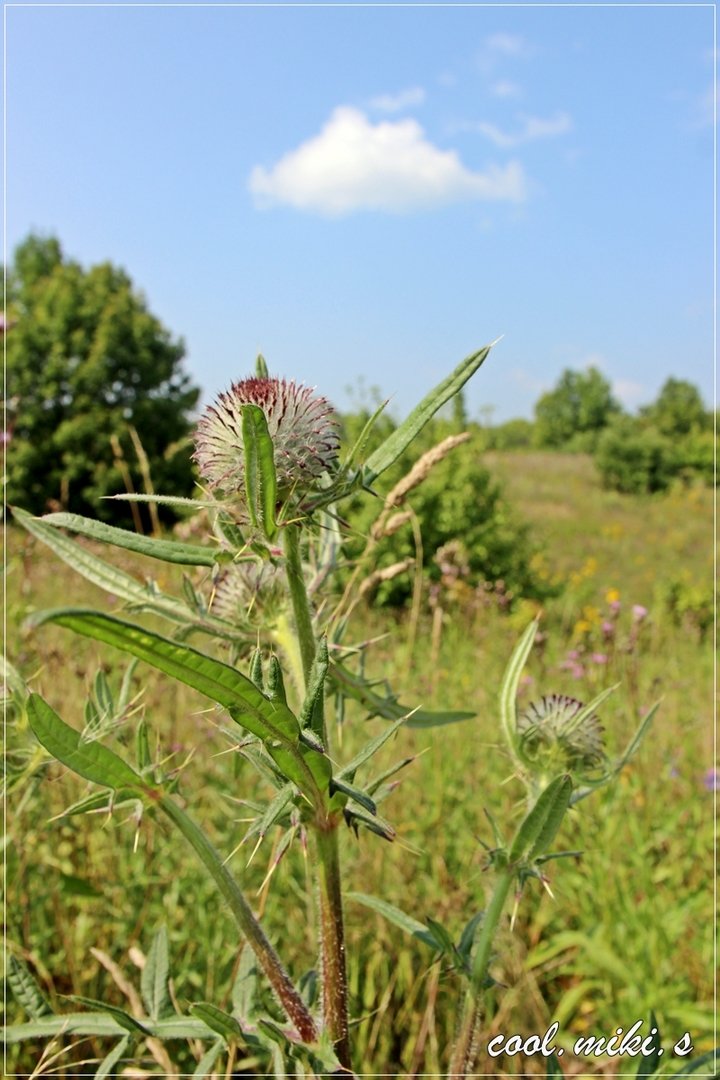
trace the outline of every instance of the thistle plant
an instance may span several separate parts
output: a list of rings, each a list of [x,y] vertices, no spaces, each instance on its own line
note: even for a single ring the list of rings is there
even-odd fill
[[[374,775],[373,759],[403,725],[423,727],[470,720],[474,713],[411,709],[352,669],[345,644],[356,576],[340,598],[331,585],[339,564],[342,500],[372,488],[441,406],[451,399],[487,358],[491,345],[475,352],[425,398],[377,450],[365,456],[375,414],[349,451],[340,453],[339,426],[329,402],[301,384],[271,377],[261,357],[255,375],[235,383],[208,408],[198,423],[194,455],[204,488],[203,497],[192,501],[153,495],[120,498],[188,506],[207,515],[211,546],[139,535],[65,512],[36,518],[16,508],[14,519],[80,573],[121,600],[133,619],[72,607],[37,613],[30,620],[36,629],[49,621],[121,652],[206,696],[237,732],[238,748],[259,774],[262,790],[270,792],[243,839],[260,841],[271,829],[281,829],[280,851],[306,837],[312,890],[317,899],[319,1006],[264,931],[243,886],[186,806],[180,775],[152,757],[146,720],[137,720],[135,760],[132,764],[102,742],[110,727],[99,721],[116,713],[107,687],[95,686],[97,701],[82,732],[69,725],[43,698],[13,676],[21,706],[38,741],[51,756],[98,788],[66,811],[68,815],[127,805],[149,818],[164,817],[184,839],[224,898],[239,930],[239,973],[232,1013],[210,1002],[195,1002],[184,1015],[168,1014],[166,939],[155,939],[143,977],[145,1012],[140,1018],[99,1002],[81,1001],[91,1010],[50,1017],[28,969],[14,959],[9,979],[33,1020],[5,1030],[7,1040],[49,1038],[61,1031],[118,1037],[97,1075],[167,1039],[183,1037],[208,1044],[196,1075],[206,1075],[224,1050],[243,1045],[283,1075],[286,1068],[322,1073],[353,1073],[353,1058],[346,959],[344,899],[352,897],[418,938],[455,973],[461,990],[457,1040],[449,1052],[449,1075],[469,1075],[475,1064],[498,927],[509,903],[532,879],[545,883],[545,864],[566,853],[551,850],[567,809],[610,780],[635,751],[651,719],[652,709],[619,762],[608,760],[598,713],[611,690],[585,704],[550,693],[518,714],[516,701],[520,677],[532,646],[538,623],[527,628],[508,664],[499,695],[500,724],[514,775],[526,791],[518,825],[506,835],[491,817],[494,843],[487,850],[495,886],[483,911],[473,912],[460,934],[347,886],[341,852],[350,828],[368,830],[381,842],[393,842],[395,830],[378,810],[404,760]],[[68,532],[168,563],[202,569],[212,585],[207,596],[187,577],[182,597],[136,579],[77,543]],[[325,706],[331,695],[341,711],[346,700],[358,701],[369,715],[382,717],[386,725],[348,760],[343,760]],[[407,492],[452,447],[444,445],[382,503],[376,535],[390,522]],[[267,982],[284,1019],[263,1010],[244,989],[253,970]],[[167,636],[142,624],[142,615],[158,616],[173,626]],[[124,703],[129,700],[130,676],[124,682]],[[204,637],[203,649],[187,639]]]

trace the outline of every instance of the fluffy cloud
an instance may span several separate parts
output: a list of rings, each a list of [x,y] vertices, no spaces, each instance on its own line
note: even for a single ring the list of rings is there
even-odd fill
[[[481,173],[467,170],[454,150],[441,150],[428,141],[421,126],[412,119],[371,123],[360,110],[346,105],[335,109],[320,133],[286,154],[270,170],[256,165],[249,178],[249,189],[259,205],[283,204],[329,216],[339,216],[358,210],[401,212],[470,199],[523,201],[526,194],[526,183],[521,164],[512,161],[503,167],[491,166]]]
[[[513,98],[522,96],[522,89],[518,84],[509,80],[499,80],[490,87],[490,92],[493,96],[501,98]]]
[[[495,53],[508,56],[526,56],[530,54],[532,50],[526,41],[521,36],[500,32],[489,36],[484,40],[483,47],[483,51],[490,53]]]
[[[572,129],[572,122],[570,116],[566,113],[558,113],[555,117],[547,119],[529,116],[520,117],[521,125],[517,132],[511,133],[505,132],[494,125],[486,122],[479,122],[471,126],[474,130],[486,136],[498,146],[502,148],[511,148],[538,139],[555,136],[566,133]]]
[[[410,107],[419,105],[423,103],[426,95],[424,89],[420,87],[412,87],[393,94],[387,94],[378,96],[372,99],[370,103],[371,107],[384,112],[394,113]]]

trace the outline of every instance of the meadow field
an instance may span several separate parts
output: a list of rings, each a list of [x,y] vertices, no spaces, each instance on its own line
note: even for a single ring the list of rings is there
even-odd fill
[[[677,485],[665,494],[640,499],[602,490],[589,457],[525,451],[484,456],[541,546],[534,567],[558,592],[542,606],[541,640],[531,656],[521,690],[525,703],[554,692],[588,701],[606,685],[620,683],[601,713],[611,755],[620,754],[651,705],[662,700],[650,733],[618,782],[591,795],[564,823],[558,846],[583,854],[549,863],[549,892],[532,880],[521,897],[512,930],[506,921],[492,974],[500,985],[482,1035],[543,1033],[556,1020],[565,1075],[637,1074],[638,1059],[575,1058],[570,1050],[580,1034],[610,1034],[654,1013],[667,1049],[688,1031],[698,1054],[711,1049],[713,1037],[713,789],[713,496],[709,487]],[[10,951],[25,961],[56,1011],[76,1009],[70,995],[128,1006],[153,936],[163,923],[168,928],[174,999],[180,1011],[198,999],[228,1008],[239,949],[236,932],[219,896],[161,824],[116,813],[59,818],[62,811],[88,791],[87,785],[49,760],[33,741],[21,710],[10,709],[8,731],[7,934]],[[520,597],[507,606],[501,587],[480,591],[447,586],[431,613],[424,602],[419,622],[370,607],[356,610],[355,639],[379,638],[368,652],[367,669],[390,682],[404,705],[474,710],[476,719],[427,730],[403,729],[383,751],[387,762],[412,757],[382,811],[398,831],[393,845],[363,831],[344,845],[347,888],[398,904],[421,921],[432,916],[458,934],[489,892],[486,848],[493,840],[485,809],[502,821],[516,817],[518,797],[498,731],[497,687],[515,642],[540,605]],[[267,881],[276,841],[271,832],[252,860],[247,846],[236,850],[258,782],[205,700],[162,679],[143,675],[144,691],[135,711],[106,741],[132,745],[136,718],[143,712],[159,756],[182,767],[181,792],[245,881],[269,931],[297,976],[314,965],[314,905],[301,848],[294,844]],[[456,1021],[459,983],[422,943],[348,898],[347,947],[357,1072],[410,1076],[443,1072]],[[115,692],[128,664],[115,654],[50,624],[28,632],[26,618],[42,608],[74,604],[116,610],[108,599],[16,526],[7,527],[7,653],[17,670],[70,724],[81,726],[86,698],[100,669]],[[43,1047],[37,1042],[9,1047],[8,1073],[90,1075],[109,1047],[100,1037],[79,1043],[67,1035],[54,1062],[40,1065]],[[167,1044],[165,1063],[148,1051],[134,1075],[193,1074],[202,1048],[185,1041]],[[542,1059],[483,1056],[479,1069],[487,1076],[545,1075]],[[336,737],[347,752],[387,721],[367,720],[359,705],[347,711]],[[143,577],[156,571],[146,560],[124,556],[123,565]],[[227,1074],[251,1072],[255,1063],[239,1050]],[[160,569],[159,587],[180,590],[182,577]],[[8,998],[8,1021],[24,1021],[22,1010]],[[660,1072],[673,1073],[680,1065],[666,1052]]]

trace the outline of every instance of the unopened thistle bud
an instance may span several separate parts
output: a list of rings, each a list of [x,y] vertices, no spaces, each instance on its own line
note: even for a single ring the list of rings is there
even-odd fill
[[[326,471],[332,471],[337,462],[339,442],[334,410],[325,398],[315,395],[310,388],[285,379],[251,377],[235,383],[205,410],[197,425],[195,458],[202,476],[212,488],[226,495],[234,495],[244,490],[245,459],[242,432],[242,405],[252,404],[262,408],[274,447],[274,458],[279,495],[284,496],[294,490],[305,491]]]
[[[585,707],[581,702],[569,696],[554,694],[544,696],[540,701],[531,704],[518,716],[517,731],[521,741],[521,755],[530,768],[545,772],[564,769],[581,775],[603,766],[606,760],[603,743],[603,729],[598,717],[593,713],[580,717]]]

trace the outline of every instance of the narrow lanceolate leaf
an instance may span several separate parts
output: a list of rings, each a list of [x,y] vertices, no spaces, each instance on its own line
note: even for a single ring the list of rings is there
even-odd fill
[[[14,1044],[33,1039],[53,1038],[58,1035],[99,1036],[123,1036],[127,1029],[115,1018],[107,1013],[103,1005],[103,1011],[68,1013],[47,1017],[27,1023],[12,1025],[2,1028],[2,1038],[8,1044]],[[144,1026],[151,1035],[161,1039],[184,1039],[188,1038],[207,1039],[213,1038],[215,1033],[202,1020],[186,1017],[174,1017],[157,1022],[147,1021]]]
[[[330,677],[342,694],[357,701],[366,708],[370,716],[379,716],[392,721],[403,720],[409,728],[421,729],[445,725],[471,719],[476,715],[471,711],[438,711],[408,708],[392,697],[382,697],[374,692],[363,678],[354,674],[337,661],[332,661],[329,670]]]
[[[534,620],[527,628],[515,649],[504,673],[500,694],[500,709],[501,723],[506,741],[514,759],[518,761],[518,747],[519,743],[517,731],[516,701],[521,675],[534,641],[538,626],[538,620]]]
[[[369,742],[365,746],[351,761],[340,770],[339,778],[352,781],[358,768],[370,760],[387,741],[394,736],[401,726],[407,722],[402,718],[386,728],[377,736]]]
[[[95,1080],[105,1080],[106,1077],[117,1075],[116,1066],[128,1052],[132,1041],[130,1033],[120,1040],[106,1056],[100,1064],[95,1074]]]
[[[200,1002],[190,1005],[189,1010],[192,1015],[200,1019],[210,1028],[225,1039],[241,1038],[243,1033],[240,1025],[234,1017],[211,1003]]]
[[[272,542],[277,533],[277,524],[275,518],[275,511],[277,499],[277,480],[274,461],[274,449],[264,412],[259,406],[249,403],[242,406],[242,433],[245,461],[245,483],[247,504],[252,523],[262,529],[267,539]]]
[[[69,610],[58,613],[53,621],[74,631],[126,651],[180,681],[192,687],[230,711],[233,718],[264,741],[273,738],[296,742],[299,735],[299,723],[287,707],[278,702],[271,702],[250,680],[235,669],[185,644],[180,644],[138,626],[105,614],[83,609]]]
[[[53,550],[56,555],[92,583],[126,603],[154,610],[166,617],[183,624],[191,620],[192,614],[183,603],[143,585],[130,575],[97,557],[50,525],[17,508],[12,508],[13,515],[22,526]],[[27,621],[33,625],[36,621],[31,619]]]
[[[438,950],[438,942],[436,937],[429,928],[397,907],[377,897],[357,892],[349,892],[345,895],[350,899],[362,904],[376,911],[386,919],[406,932],[424,943],[434,950]]]
[[[369,438],[373,428],[381,415],[389,403],[389,399],[380,404],[366,422],[359,435],[344,461],[342,466],[343,470],[348,470],[356,464],[364,452]]]
[[[220,1054],[224,1047],[224,1040],[220,1039],[212,1044],[202,1057],[192,1075],[192,1077],[201,1080],[209,1076],[214,1072],[213,1068]]]
[[[263,741],[268,752],[286,778],[293,781],[311,799],[324,799],[331,772],[330,762],[322,755],[299,745],[300,729],[296,718],[284,703],[277,699],[272,701],[253,685],[251,681],[235,669],[186,645],[181,644],[114,617],[93,611],[67,609],[53,614],[54,621],[76,632],[126,651],[201,693],[227,709],[233,720]]]
[[[492,347],[493,343],[466,357],[447,378],[437,385],[374,453],[370,455],[365,465],[364,478],[366,484],[370,484],[393,464],[438,410],[459,391],[484,361]]]
[[[9,952],[7,963],[7,980],[15,999],[33,1020],[38,1020],[51,1013],[51,1009],[40,988],[26,963],[21,959]]]
[[[156,934],[152,942],[141,977],[141,993],[148,1015],[154,1020],[160,1019],[164,1013],[168,1011],[171,1004],[169,989],[169,958],[167,929],[163,924]]]
[[[510,849],[509,856],[511,863],[523,859],[533,860],[547,851],[553,841],[568,807],[572,790],[572,779],[566,774],[553,779],[543,791],[519,827]]]
[[[330,784],[330,788],[331,792],[338,792],[352,799],[371,814],[376,816],[377,810],[375,802],[369,795],[338,777],[332,777]]]
[[[141,777],[113,751],[96,741],[87,742],[82,739],[81,733],[64,723],[54,710],[39,695],[32,693],[29,698],[27,706],[30,725],[38,741],[60,762],[86,779],[99,785],[115,789],[131,788],[139,793],[147,789]]]
[[[119,1007],[91,998],[79,995],[68,995],[69,999],[78,1003],[83,1004],[93,1009],[105,1012],[115,1020],[122,1028],[131,1033],[139,1032],[146,1035],[151,1033],[148,1027]]]
[[[323,731],[324,686],[328,670],[328,654],[327,639],[323,636],[317,644],[310,675],[307,693],[300,712],[299,719],[301,727],[309,727],[321,738]]]
[[[207,547],[149,537],[75,514],[59,512],[41,516],[41,521],[57,528],[64,528],[81,535],[163,561],[183,565],[213,566],[215,562],[215,551]]]

